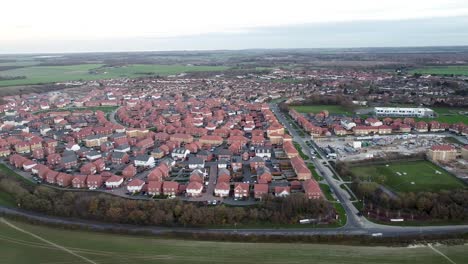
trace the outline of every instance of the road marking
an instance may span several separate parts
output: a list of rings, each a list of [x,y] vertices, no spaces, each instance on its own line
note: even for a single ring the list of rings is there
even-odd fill
[[[457,264],[452,260],[448,257],[448,256],[444,254],[440,251],[435,248],[430,244],[428,244],[429,249],[430,248],[435,252],[447,259],[450,263],[455,264]]]
[[[76,253],[62,246],[45,239],[37,235],[14,225],[3,218],[0,218],[0,221],[14,229],[21,232],[29,235],[35,238],[55,247],[66,252],[82,259],[89,263],[96,264],[98,263],[94,261]]]

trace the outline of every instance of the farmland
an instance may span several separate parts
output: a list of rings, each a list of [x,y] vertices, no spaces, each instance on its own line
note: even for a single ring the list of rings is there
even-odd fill
[[[330,114],[349,114],[347,115],[353,114],[349,111],[348,111],[341,106],[339,105],[302,105],[300,106],[289,106],[292,108],[296,110],[301,113],[318,113],[324,110],[328,110]]]
[[[342,263],[343,258],[348,263],[440,263],[446,260],[428,247],[373,247],[282,243],[247,243],[225,242],[193,241],[122,235],[65,230],[22,223],[8,220],[14,226],[30,233],[24,233],[0,221],[0,253],[4,263],[18,264],[27,263],[85,263],[81,256],[99,264],[112,263],[255,263],[263,262],[272,263],[310,263],[312,259],[320,260],[320,263]],[[467,246],[440,246],[436,248],[456,263],[463,263],[466,256]],[[59,248],[45,242],[45,240],[66,248]],[[67,248],[79,256],[66,252]]]
[[[410,73],[414,74],[415,73],[423,74],[440,75],[468,75],[468,66],[464,65],[462,66],[444,66],[430,67],[418,68],[410,71]]]
[[[459,180],[442,169],[427,161],[412,161],[410,162],[397,162],[379,165],[373,165],[359,166],[351,168],[352,173],[359,177],[364,181],[372,181],[383,185],[396,192],[404,193],[407,192],[414,192],[427,191],[436,192],[442,190],[450,190],[454,189],[465,188],[465,185]]]
[[[15,69],[0,71],[0,77],[26,77],[21,79],[4,80],[0,80],[0,86],[9,86],[37,84],[83,80],[92,80],[107,79],[125,77],[133,78],[146,76],[167,75],[179,74],[185,72],[208,71],[220,71],[228,69],[228,67],[220,66],[197,66],[175,65],[150,65],[132,64],[116,67],[106,66],[103,64],[77,64],[79,65],[59,66],[27,66]]]

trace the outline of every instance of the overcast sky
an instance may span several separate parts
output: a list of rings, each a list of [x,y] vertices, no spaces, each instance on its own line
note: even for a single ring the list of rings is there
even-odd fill
[[[221,49],[349,47],[443,45],[468,45],[468,0],[318,0],[238,0],[232,1],[224,0],[127,0],[5,0],[1,2],[0,29],[0,53],[107,51]]]

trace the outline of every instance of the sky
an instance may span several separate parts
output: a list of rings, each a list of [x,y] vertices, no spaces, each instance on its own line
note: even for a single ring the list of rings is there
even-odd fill
[[[113,51],[190,50],[267,48],[322,48],[345,47],[403,46],[468,45],[468,0],[337,0],[195,0],[133,0],[129,1],[117,0],[3,0],[1,5],[2,11],[0,18],[0,53],[35,53]]]

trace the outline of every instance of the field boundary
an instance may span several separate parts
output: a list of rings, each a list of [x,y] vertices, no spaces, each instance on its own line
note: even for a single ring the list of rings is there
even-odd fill
[[[67,248],[57,244],[46,239],[33,233],[16,226],[5,219],[6,218],[0,217],[0,222],[1,222],[18,231],[24,233],[44,242],[57,248],[70,254],[80,258],[89,263],[94,264],[98,264],[98,263],[68,249]]]

